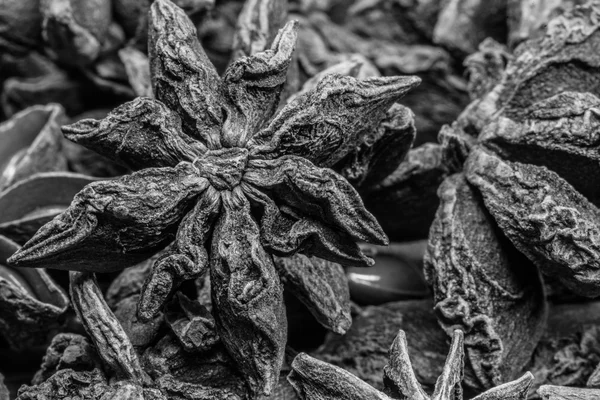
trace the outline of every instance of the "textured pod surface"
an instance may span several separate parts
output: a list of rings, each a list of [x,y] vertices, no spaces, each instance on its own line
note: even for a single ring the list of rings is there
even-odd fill
[[[420,78],[409,76],[371,78],[360,80],[347,76],[332,74],[324,77],[313,90],[295,98],[282,109],[267,126],[254,137],[249,144],[256,146],[259,153],[271,157],[292,154],[304,157],[320,166],[332,166],[352,150],[363,135],[368,135],[385,116],[385,112],[393,104],[421,82]]]
[[[202,143],[210,148],[220,148],[219,132],[224,118],[220,103],[222,99],[220,92],[220,79],[214,67],[208,59],[196,36],[196,30],[183,11],[169,1],[161,0],[154,2],[151,7],[149,30],[149,53],[153,92],[158,100],[162,101],[172,110],[178,113],[182,120],[185,132],[192,137],[199,139]]]
[[[64,318],[69,304],[68,298],[61,288],[57,285],[43,269],[16,270],[6,266],[6,260],[19,248],[17,244],[0,235],[0,333],[12,348],[23,349],[46,344],[54,332],[58,331],[64,322]]]
[[[345,336],[329,335],[321,348],[312,355],[317,358],[342,368],[379,390],[384,390],[381,375],[384,367],[388,361],[388,348],[400,330],[406,331],[408,351],[414,364],[414,372],[420,382],[427,388],[432,388],[441,372],[448,346],[446,334],[438,325],[431,300],[413,300],[407,301],[392,302],[378,306],[365,307],[360,314],[354,317],[353,323]],[[429,351],[421,351],[425,348]]]
[[[194,175],[191,163],[181,163],[175,168],[150,168],[115,180],[98,182],[87,185],[75,198],[69,208],[54,220],[42,227],[20,252],[11,258],[11,262],[18,265],[41,266],[37,264],[41,258],[54,260],[56,268],[105,272],[119,270],[147,259],[169,243],[172,239],[177,227],[196,196],[207,188],[206,179]],[[167,178],[169,185],[162,184]],[[88,260],[82,263],[81,258]]]
[[[516,247],[536,264],[542,273],[558,277],[564,284],[577,294],[593,297],[600,294],[600,224],[600,211],[557,174],[543,167],[505,161],[480,149],[475,149],[470,155],[465,166],[466,176],[469,182],[478,188],[483,196],[486,207],[504,233]]]
[[[225,146],[245,146],[254,133],[268,121],[277,109],[279,103],[280,95],[286,81],[287,73],[295,46],[297,34],[297,22],[291,21],[284,26],[274,40],[270,48],[250,56],[240,58],[233,61],[227,69],[222,79],[224,95],[230,102],[232,106],[228,109],[228,115],[221,134],[221,140]]]
[[[514,378],[529,360],[545,327],[546,317],[545,298],[541,278],[536,268],[526,257],[519,253],[501,233],[483,207],[483,202],[479,196],[468,184],[462,174],[456,174],[447,178],[439,188],[440,206],[430,232],[428,249],[425,258],[425,270],[428,280],[433,287],[436,304],[435,309],[441,324],[448,334],[459,327],[465,331],[465,384],[474,389],[488,389]]]
[[[280,256],[289,256],[299,252],[304,254],[318,257],[347,266],[367,266],[372,264],[372,260],[362,253],[359,247],[351,238],[349,234],[329,227],[310,216],[297,216],[293,209],[286,207],[278,207],[274,200],[268,197],[264,192],[253,186],[242,182],[241,186],[253,205],[257,205],[263,208],[263,214],[261,220],[261,242],[264,247],[275,255]]]
[[[293,371],[289,375],[288,379],[300,397],[307,400],[361,400],[365,399],[382,400],[390,400],[391,398],[382,393],[348,372],[342,369],[311,357],[303,353],[295,357],[292,367]]]
[[[400,330],[394,340],[389,351],[389,362],[384,369],[385,394],[379,391],[345,370],[318,360],[302,353],[293,360],[291,372],[288,379],[300,397],[306,400],[353,400],[372,399],[387,400],[392,399],[431,400],[454,400],[463,398],[461,383],[463,376],[463,334],[461,330],[454,330],[452,337],[452,342],[442,370],[431,396],[425,392],[416,378],[408,353],[407,341],[404,331]],[[521,378],[493,388],[474,398],[474,400],[525,400],[533,379],[531,373],[526,373]]]
[[[258,227],[250,214],[250,205],[244,197],[236,198],[235,193],[229,198],[224,198],[223,213],[217,223],[213,237],[211,264],[211,281],[213,285],[212,294],[217,330],[225,346],[245,374],[252,392],[269,394],[277,383],[283,359],[285,336],[287,324],[285,316],[281,289],[271,255],[265,252],[260,243]]]
[[[496,119],[483,130],[479,138],[480,142],[506,160],[543,166],[557,173],[596,206],[600,205],[600,183],[596,180],[600,170],[600,156],[598,150],[600,146],[600,99],[590,93],[564,92],[534,104],[529,115],[519,122],[503,117]]]
[[[526,368],[532,372],[535,378],[534,383],[534,388],[544,385],[579,387],[589,386],[596,387],[593,382],[597,366],[600,362],[600,302],[595,301],[586,303],[573,303],[550,306],[548,326],[539,342],[533,355]]]
[[[70,272],[70,292],[74,308],[97,349],[100,356],[108,369],[118,377],[122,379],[130,380],[135,383],[142,384],[148,382],[148,377],[142,368],[138,357],[129,339],[116,318],[104,300],[94,276],[90,273]]]
[[[275,257],[274,261],[282,282],[311,312],[316,319],[324,326],[336,333],[343,334],[348,330],[351,324],[350,307],[350,299],[347,282],[343,267],[339,264],[328,261],[315,257],[308,257],[302,254],[297,254],[290,257]]]
[[[115,109],[102,120],[84,119],[62,128],[66,138],[78,144],[82,145],[135,170],[149,166],[160,167],[175,166],[181,161],[192,161],[201,152],[187,143],[181,130],[181,121],[177,114],[172,111],[159,101],[141,97],[125,104]]]
[[[411,110],[396,103],[390,107],[385,116],[380,122],[378,126],[369,133],[365,134],[350,153],[333,167],[354,185],[359,187],[361,191],[368,191],[369,188],[378,184],[395,170],[405,159],[414,141],[416,134],[414,123],[414,115]]]
[[[541,387],[538,390],[539,395],[541,395],[542,400],[596,400],[600,395],[600,389],[592,389],[569,387],[547,385]]]
[[[215,346],[219,340],[215,325],[214,319],[205,307],[196,301],[191,300],[179,292],[166,309],[165,319],[167,323],[185,351],[190,352],[201,352],[209,350]]]
[[[375,219],[363,206],[361,198],[351,185],[342,177],[330,169],[317,167],[307,160],[296,156],[287,156],[274,160],[250,160],[248,170],[244,176],[244,180],[259,187],[272,190],[275,198],[298,210],[303,210],[303,213],[322,221],[335,229],[345,232],[355,240],[360,240],[380,244],[387,244],[387,238]]]

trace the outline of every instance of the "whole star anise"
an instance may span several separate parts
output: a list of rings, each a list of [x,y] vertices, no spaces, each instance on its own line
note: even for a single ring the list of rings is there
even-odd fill
[[[154,1],[150,12],[149,43],[154,99],[138,98],[117,108],[102,121],[84,120],[63,128],[67,137],[133,169],[134,173],[116,180],[93,183],[84,188],[65,212],[42,228],[10,261],[14,266],[43,267],[99,272],[120,270],[143,260],[169,246],[156,263],[142,293],[138,313],[144,320],[153,317],[182,281],[198,277],[210,268],[214,314],[219,334],[226,347],[246,375],[251,391],[269,393],[276,383],[284,353],[286,323],[280,283],[272,256],[287,256],[298,252],[351,266],[369,265],[373,262],[358,249],[357,241],[385,244],[388,240],[376,220],[364,207],[359,195],[345,179],[328,168],[352,150],[358,138],[376,128],[390,106],[421,80],[414,77],[396,77],[361,80],[335,75],[327,76],[315,88],[297,97],[275,115],[296,38],[296,22],[289,22],[274,39],[270,49],[233,61],[221,79],[198,42],[195,29],[182,10],[167,0]]]

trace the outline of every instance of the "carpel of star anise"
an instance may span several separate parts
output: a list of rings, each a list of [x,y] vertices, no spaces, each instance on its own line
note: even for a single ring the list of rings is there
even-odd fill
[[[436,383],[434,392],[431,396],[425,393],[414,373],[408,354],[408,350],[405,333],[401,330],[390,347],[389,354],[389,362],[385,367],[383,373],[384,377],[385,393],[379,391],[343,369],[313,358],[303,353],[297,356],[292,363],[292,371],[288,378],[300,398],[304,400],[355,400],[372,399],[383,400],[400,399],[423,400],[463,400],[461,383],[463,376],[463,361],[464,357],[463,342],[463,333],[459,330],[454,331],[452,342],[442,373]],[[473,398],[473,400],[504,400],[508,399],[525,400],[533,380],[533,375],[528,372],[519,379],[495,387]]]
[[[421,81],[413,76],[363,79],[333,75],[326,76],[312,89],[294,99],[276,113],[296,38],[296,22],[289,22],[275,37],[269,49],[234,60],[220,78],[198,42],[195,29],[182,10],[167,0],[154,1],[150,11],[149,46],[154,99],[138,98],[115,109],[103,121],[84,120],[63,128],[67,137],[133,169],[135,173],[110,181],[92,183],[83,189],[65,212],[46,225],[10,260],[14,265],[102,272],[120,270],[137,263],[166,248],[165,252],[158,258],[142,292],[138,313],[143,320],[154,316],[183,280],[193,279],[210,270],[214,318],[219,336],[247,379],[251,391],[268,394],[276,384],[283,359],[286,329],[282,290],[272,256],[290,256],[298,252],[350,266],[370,265],[372,261],[360,251],[357,241],[386,244],[388,239],[374,217],[365,209],[359,195],[344,178],[329,168],[354,149],[359,138],[377,128],[390,106]]]

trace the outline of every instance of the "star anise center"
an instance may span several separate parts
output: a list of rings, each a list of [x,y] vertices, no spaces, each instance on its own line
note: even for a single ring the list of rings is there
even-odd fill
[[[209,150],[200,157],[194,160],[193,164],[197,169],[199,174],[208,180],[214,188],[220,191],[231,191],[240,184],[248,159],[248,149],[235,147],[233,148],[226,148],[215,150]]]

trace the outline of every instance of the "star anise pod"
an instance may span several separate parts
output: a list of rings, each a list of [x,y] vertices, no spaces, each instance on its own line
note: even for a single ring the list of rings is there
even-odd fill
[[[463,396],[461,384],[463,373],[463,332],[457,329],[453,334],[452,343],[442,373],[436,383],[433,395],[426,394],[415,376],[408,354],[407,342],[404,332],[400,331],[391,346],[389,352],[389,362],[385,367],[383,373],[384,377],[385,393],[379,391],[343,369],[313,358],[305,354],[298,355],[292,364],[292,371],[288,377],[300,398],[304,400],[353,400],[376,399],[381,400],[400,399],[423,400],[462,400]],[[497,386],[477,396],[472,400],[525,400],[533,380],[533,375],[528,372],[519,379]]]
[[[147,320],[156,314],[182,280],[192,279],[210,270],[214,316],[220,338],[247,378],[251,390],[268,394],[276,382],[283,357],[286,327],[281,288],[272,256],[288,256],[298,252],[351,266],[369,265],[373,262],[360,251],[357,241],[385,244],[388,240],[374,217],[364,208],[360,196],[344,178],[328,168],[346,155],[362,135],[375,129],[389,107],[420,80],[414,77],[393,77],[362,80],[336,75],[327,76],[315,88],[294,99],[274,116],[296,39],[296,23],[289,22],[274,39],[270,49],[234,61],[220,79],[197,40],[195,29],[182,10],[167,0],[160,0],[151,5],[149,43],[154,99],[138,98],[117,108],[102,121],[84,120],[63,129],[67,137],[133,169],[134,173],[115,180],[90,184],[81,191],[64,213],[43,227],[11,260],[14,265],[102,272],[119,270],[135,264],[169,246],[164,255],[158,259],[141,295],[138,314]]]

